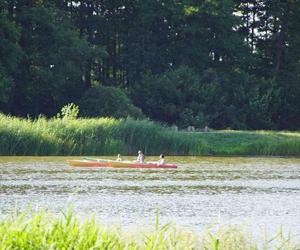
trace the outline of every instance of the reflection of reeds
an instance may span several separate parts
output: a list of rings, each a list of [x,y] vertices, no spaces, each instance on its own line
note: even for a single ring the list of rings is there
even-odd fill
[[[254,240],[250,233],[237,226],[229,226],[216,230],[209,230],[205,231],[200,234],[178,229],[170,224],[161,226],[156,222],[153,230],[144,230],[137,232],[125,232],[118,227],[108,227],[100,225],[93,219],[88,219],[84,221],[79,221],[73,213],[70,211],[62,216],[55,216],[41,212],[37,213],[29,212],[21,213],[5,218],[0,221],[0,249],[181,249],[212,249],[216,250],[223,249],[229,250],[244,249],[299,249],[300,245],[293,242],[290,236],[285,234],[281,231],[273,237],[266,239],[261,239]]]
[[[135,120],[131,119],[119,120],[111,118],[85,119],[46,119],[42,117],[35,120],[25,119],[7,116],[0,114],[0,155],[113,155],[118,153],[131,155],[136,153],[139,148],[149,155],[156,155],[162,153],[170,155],[300,155],[300,133],[296,132],[252,131],[221,131],[205,133],[189,133],[182,131],[177,131],[170,128],[154,122],[146,120]]]

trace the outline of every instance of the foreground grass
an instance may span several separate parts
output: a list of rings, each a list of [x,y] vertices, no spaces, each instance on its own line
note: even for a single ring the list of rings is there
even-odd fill
[[[108,228],[97,223],[92,219],[83,222],[78,220],[70,211],[63,218],[55,217],[49,214],[41,213],[23,213],[0,220],[0,250],[5,249],[109,249],[194,249],[211,249],[215,250],[224,249],[228,250],[245,249],[299,249],[300,245],[293,242],[289,236],[286,236],[281,232],[269,239],[261,239],[259,244],[255,242],[250,234],[237,227],[229,227],[213,232],[208,230],[198,235],[198,234],[177,229],[173,226],[167,225],[163,226],[159,226],[157,221],[153,230],[128,233],[117,227],[113,228]]]
[[[35,120],[25,119],[7,116],[0,114],[0,155],[113,155],[119,153],[128,155],[132,154],[136,154],[137,150],[142,149],[147,155],[156,155],[162,153],[170,155],[261,155],[300,156],[300,132],[248,131],[221,131],[205,133],[189,133],[182,131],[178,131],[147,120],[134,120],[130,119],[120,120],[110,118],[88,119],[52,119],[48,120],[42,117]]]

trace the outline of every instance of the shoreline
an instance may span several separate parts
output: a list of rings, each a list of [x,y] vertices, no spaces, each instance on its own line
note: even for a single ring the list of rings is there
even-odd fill
[[[138,150],[142,150],[147,155],[158,155],[162,153],[169,156],[215,156],[246,157],[265,156],[288,157],[300,157],[300,132],[280,131],[255,131],[223,130],[208,132],[195,132],[177,131],[159,123],[147,120],[143,120],[104,118],[99,118],[89,119],[85,118],[77,119],[48,119],[41,117],[35,120],[7,116],[0,114],[0,156],[7,156],[105,156],[121,154],[122,155],[135,155]]]

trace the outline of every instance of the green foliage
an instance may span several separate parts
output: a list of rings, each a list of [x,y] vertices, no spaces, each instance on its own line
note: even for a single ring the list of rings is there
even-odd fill
[[[275,236],[264,239],[260,237],[254,241],[251,233],[247,230],[239,226],[225,226],[205,231],[200,234],[177,228],[169,224],[161,226],[156,225],[154,230],[144,229],[139,232],[127,233],[119,227],[107,226],[98,223],[93,219],[79,220],[71,210],[59,217],[49,213],[41,212],[36,213],[32,212],[22,212],[2,218],[0,222],[0,250],[9,249],[108,249],[133,249],[137,250],[142,249],[179,249],[212,249],[216,250],[255,249],[259,246],[263,249],[299,249],[299,243],[291,238],[290,234],[286,234],[281,229]]]
[[[10,91],[12,87],[13,83],[11,79],[7,77],[7,76],[4,71],[2,67],[0,65],[0,90],[1,88],[0,97],[0,108],[6,106],[4,105],[8,102],[9,98]]]
[[[183,1],[113,1],[109,0],[97,1],[84,0],[74,1],[16,1],[1,0],[0,5],[0,110],[13,115],[37,117],[42,114],[52,118],[64,104],[81,101],[84,107],[82,111],[85,116],[109,115],[119,118],[128,116],[141,117],[141,110],[152,119],[184,127],[192,125],[198,128],[208,126],[219,129],[225,128],[244,129],[286,129],[297,130],[300,126],[300,64],[300,35],[299,1],[234,0]],[[124,93],[128,94],[132,100],[128,100]],[[114,89],[104,89],[103,85]]]
[[[168,72],[162,75],[150,75],[146,76],[140,85],[138,85],[134,91],[134,99],[139,106],[143,106],[143,112],[152,119],[178,125],[181,127],[187,127],[189,124],[198,128],[203,128],[207,125],[214,127],[220,127],[225,122],[224,111],[227,107],[229,97],[224,94],[224,86],[222,80],[217,75],[215,71],[211,69],[205,71],[200,75],[190,68],[186,67],[182,67]]]
[[[80,102],[81,112],[81,116],[88,117],[101,117],[103,116],[120,118],[130,116],[136,118],[142,118],[143,116],[141,110],[133,105],[131,101],[121,89],[113,87],[98,86],[90,89],[86,91],[82,98]]]
[[[170,71],[162,75],[147,75],[139,85],[137,85],[134,91],[134,99],[138,106],[144,107],[143,108],[144,113],[154,120],[158,120],[173,124],[181,125],[183,127],[188,125],[201,126],[205,120],[202,113],[203,110],[199,109],[200,101],[196,99],[200,93],[197,88],[200,83],[200,78],[193,70],[187,67],[182,67],[178,69]],[[202,105],[206,105],[203,102]]]
[[[63,107],[62,106],[61,113],[57,115],[58,118],[62,117],[64,119],[76,119],[78,117],[79,111],[79,106],[78,106],[73,103],[70,103],[68,104]]]
[[[41,116],[35,120],[24,119],[7,116],[0,114],[0,155],[115,155],[120,153],[124,155],[135,155],[137,150],[141,149],[148,155],[160,155],[162,152],[168,155],[287,155],[299,156],[300,150],[300,138],[299,133],[263,131],[252,132],[232,131],[224,131],[204,133],[202,132],[190,133],[183,131],[178,131],[147,120],[135,120],[131,119],[119,120],[111,118],[83,119],[58,119],[56,118],[48,120]]]
[[[13,87],[14,83],[12,76],[16,69],[21,55],[21,52],[18,43],[20,36],[19,30],[13,21],[10,20],[5,12],[4,7],[0,9],[0,110],[5,108],[9,101],[11,91]]]
[[[248,129],[279,128],[278,118],[278,114],[283,113],[282,107],[285,100],[283,90],[274,80],[268,80],[250,75],[243,72],[238,72],[233,75],[223,74],[219,74],[213,69],[208,69],[199,74],[190,68],[186,67],[181,67],[177,69],[169,71],[161,75],[154,75],[148,74],[139,85],[137,85],[133,91],[133,97],[138,106],[142,106],[144,113],[152,119],[159,121],[163,121],[169,124],[174,124],[185,129],[189,124],[199,129],[207,126],[215,128]]]
[[[38,116],[39,114],[54,115],[60,107],[66,103],[71,102],[80,98],[81,94],[86,88],[82,79],[84,74],[86,61],[92,58],[100,59],[102,55],[100,49],[91,47],[86,40],[80,38],[78,33],[68,19],[68,14],[58,9],[54,4],[48,4],[36,3],[31,5],[17,2],[17,9],[21,9],[16,17],[16,23],[21,31],[20,44],[22,51],[21,63],[18,66],[18,70],[10,74],[15,82],[11,91],[13,93],[9,112],[26,116],[29,113],[34,116]]]

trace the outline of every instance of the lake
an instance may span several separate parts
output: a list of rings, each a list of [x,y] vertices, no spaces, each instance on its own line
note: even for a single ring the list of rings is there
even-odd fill
[[[277,229],[281,226],[295,234],[300,231],[300,158],[219,157],[167,157],[166,162],[178,164],[178,169],[145,169],[73,168],[68,166],[66,159],[79,159],[75,157],[0,157],[0,208],[2,216],[9,213],[17,208],[22,210],[30,207],[35,210],[45,208],[55,212],[65,211],[71,206],[79,216],[94,215],[106,224],[115,223],[126,227],[153,224],[158,211],[160,223],[173,222],[180,226],[190,228],[197,231],[215,223],[228,224],[246,224],[252,227],[266,228],[271,231]],[[147,160],[152,161],[158,158],[148,157]]]

